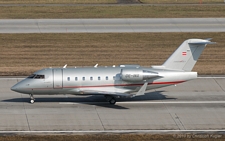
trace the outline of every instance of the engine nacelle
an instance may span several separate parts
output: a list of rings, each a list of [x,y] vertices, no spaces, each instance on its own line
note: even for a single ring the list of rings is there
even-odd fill
[[[158,73],[153,72],[136,68],[124,68],[126,69],[122,69],[121,72],[121,79],[124,81],[129,81],[134,82],[146,80],[151,79],[151,78],[159,76]]]

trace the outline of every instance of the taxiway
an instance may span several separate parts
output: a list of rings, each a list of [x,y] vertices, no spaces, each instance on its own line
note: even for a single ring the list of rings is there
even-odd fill
[[[180,84],[179,85],[162,88],[150,91],[143,96],[139,96],[132,99],[119,99],[116,105],[111,105],[106,102],[103,96],[80,96],[66,95],[44,96],[35,96],[36,101],[33,105],[29,103],[29,96],[11,91],[10,87],[22,79],[20,78],[0,78],[0,133],[17,133],[24,132],[35,133],[42,132],[46,133],[51,132],[86,132],[90,133],[107,132],[151,132],[169,132],[178,131],[186,132],[197,131],[201,132],[205,131],[214,132],[218,132],[225,131],[225,77],[205,77]]]
[[[117,18],[113,19],[0,19],[0,33],[119,33],[126,32],[124,33],[135,32],[225,32],[225,18],[124,18],[115,19]]]

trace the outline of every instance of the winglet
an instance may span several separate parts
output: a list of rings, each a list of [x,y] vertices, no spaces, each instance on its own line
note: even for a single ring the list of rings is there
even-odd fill
[[[148,82],[145,82],[144,84],[140,89],[135,96],[140,95],[144,95],[146,89],[148,84]]]

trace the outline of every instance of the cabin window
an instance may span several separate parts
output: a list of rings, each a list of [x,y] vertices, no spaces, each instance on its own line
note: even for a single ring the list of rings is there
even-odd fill
[[[106,76],[106,80],[108,80],[108,76]]]
[[[115,80],[115,76],[113,76],[113,80]]]
[[[83,77],[82,80],[85,81],[85,77]]]
[[[101,80],[99,75],[98,80]]]
[[[93,80],[93,77],[90,77],[90,80]]]
[[[78,77],[75,77],[75,81],[79,80],[78,79]]]
[[[67,77],[67,80],[70,81],[70,77]]]

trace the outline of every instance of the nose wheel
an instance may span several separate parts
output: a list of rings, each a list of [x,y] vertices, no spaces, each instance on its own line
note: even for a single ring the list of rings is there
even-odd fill
[[[33,98],[32,100],[31,98],[30,103],[33,104],[34,102]]]
[[[108,102],[113,105],[115,105],[116,101],[115,97],[107,95],[105,97]]]
[[[30,93],[30,100],[31,98],[30,102],[32,105],[35,101],[35,100],[32,93],[31,95]]]

